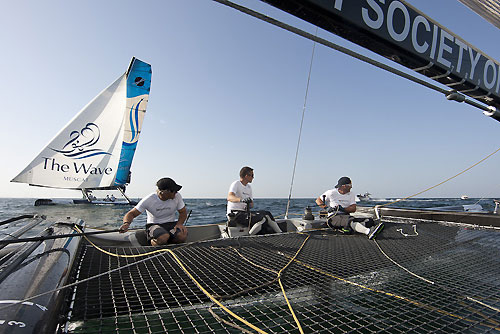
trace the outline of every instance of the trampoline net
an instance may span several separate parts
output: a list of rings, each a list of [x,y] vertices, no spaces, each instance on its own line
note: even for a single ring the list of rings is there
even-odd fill
[[[331,230],[320,230],[303,233],[289,233],[202,242],[168,249],[173,253],[163,252],[143,257],[116,257],[108,255],[85,243],[80,250],[81,259],[73,271],[74,280],[79,281],[102,274],[98,277],[79,284],[69,294],[63,317],[68,319],[65,333],[236,333],[246,332],[287,333],[471,333],[500,332],[500,231],[473,229],[421,221],[416,224],[386,222],[384,229],[375,242],[360,234],[344,235]],[[158,249],[153,247],[123,248],[105,247],[106,251],[122,255],[137,255]]]

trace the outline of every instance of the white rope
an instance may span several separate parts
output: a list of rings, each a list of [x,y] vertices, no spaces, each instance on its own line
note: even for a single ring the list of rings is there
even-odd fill
[[[399,264],[387,255],[382,249],[376,240],[374,239],[376,245],[379,249],[382,254],[393,263],[397,266],[399,267],[410,274],[430,284],[434,285],[436,283],[434,282],[429,280],[412,272],[401,265]]]
[[[466,296],[466,299],[472,301],[481,305],[489,308],[497,312],[500,312],[500,309],[489,305],[478,300],[474,298]]]
[[[396,262],[385,253],[377,242],[378,241],[374,240],[381,253],[394,264],[415,277],[433,285],[436,284],[436,283],[416,274],[412,272]],[[491,309],[497,312],[500,312],[500,309],[480,301],[474,298],[467,296],[460,296],[465,299],[474,302]],[[452,290],[442,286],[439,286],[442,288],[449,291],[453,291]]]

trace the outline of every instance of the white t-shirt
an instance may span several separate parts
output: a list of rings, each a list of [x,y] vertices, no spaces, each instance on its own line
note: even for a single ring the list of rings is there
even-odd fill
[[[356,203],[355,200],[355,194],[352,192],[346,193],[348,194],[343,194],[339,193],[337,188],[329,190],[328,190],[321,195],[320,198],[323,199],[323,195],[327,196],[326,197],[326,201],[325,204],[328,205],[333,208],[339,205],[340,205],[344,208],[346,208],[351,205]]]
[[[238,197],[244,199],[249,198],[253,198],[252,195],[252,189],[249,183],[246,184],[248,185],[244,185],[238,180],[233,182],[230,186],[228,193],[232,192]],[[227,204],[227,213],[230,213],[232,209],[233,210],[245,211],[246,209],[246,203],[238,202],[236,203],[228,201]]]
[[[182,197],[180,193],[176,193],[174,199],[170,199],[163,201],[159,198],[156,192],[154,192],[142,199],[135,207],[138,211],[142,213],[145,209],[147,213],[147,224],[159,224],[176,221],[176,212],[181,209],[185,207]]]

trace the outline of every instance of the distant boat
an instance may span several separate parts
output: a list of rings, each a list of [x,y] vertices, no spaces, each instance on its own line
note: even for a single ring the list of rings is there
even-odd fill
[[[35,186],[81,190],[83,195],[83,199],[72,200],[72,204],[135,204],[125,194],[125,188],[130,181],[130,169],[138,141],[149,96],[152,72],[149,64],[133,58],[127,71],[83,108],[43,149],[39,155],[18,175],[10,182],[20,182]],[[119,190],[125,199],[112,201],[98,200],[91,194],[92,190]],[[61,202],[49,199],[38,199],[34,205],[49,205]]]
[[[357,194],[355,200],[357,201],[355,202],[360,202],[367,201],[371,200],[371,194],[367,192],[363,193],[365,194]]]
[[[466,195],[462,195],[461,198],[463,200],[469,199],[470,198]]]

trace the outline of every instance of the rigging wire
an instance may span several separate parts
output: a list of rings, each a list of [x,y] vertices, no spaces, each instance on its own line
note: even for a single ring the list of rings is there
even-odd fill
[[[307,82],[302,113],[300,125],[298,138],[293,169],[291,181],[289,194],[287,204],[285,215],[285,219],[289,218],[288,217],[288,213],[291,199],[294,180],[296,169],[296,165],[297,163],[300,144],[303,125],[307,102],[309,88],[311,75],[314,56],[316,43],[314,41],[313,45],[311,57]],[[316,27],[316,36],[318,32],[318,27]]]
[[[427,279],[421,276],[420,276],[401,265],[394,260],[385,252],[383,250],[379,244],[375,239],[374,241],[375,243],[381,253],[389,260],[394,264],[400,268],[407,272],[413,276],[430,284],[438,286],[438,287],[447,291],[452,291],[450,292],[455,293],[454,290],[443,285]],[[459,296],[467,300],[469,300],[489,308],[494,311],[499,312],[500,312],[500,309],[494,306],[485,303],[480,301],[477,299],[472,297],[466,296],[456,293]]]
[[[399,202],[404,201],[411,198],[421,194],[437,187],[455,178],[473,168],[486,160],[495,154],[500,151],[500,147],[493,152],[488,155],[474,164],[470,166],[462,171],[456,174],[433,186],[427,188],[421,191],[414,194],[394,201],[380,205],[377,205],[375,208],[376,213],[378,216],[378,208],[390,205]]]
[[[462,94],[453,89],[449,90],[444,89],[438,86],[397,69],[368,57],[353,51],[334,43],[306,32],[302,30],[245,7],[226,0],[212,0],[232,8],[266,22],[298,35],[316,42],[325,46],[382,69],[439,92],[445,95],[447,99],[465,103],[475,107],[481,109],[485,115],[492,117],[497,114],[497,109],[492,106],[487,106],[467,98]]]

